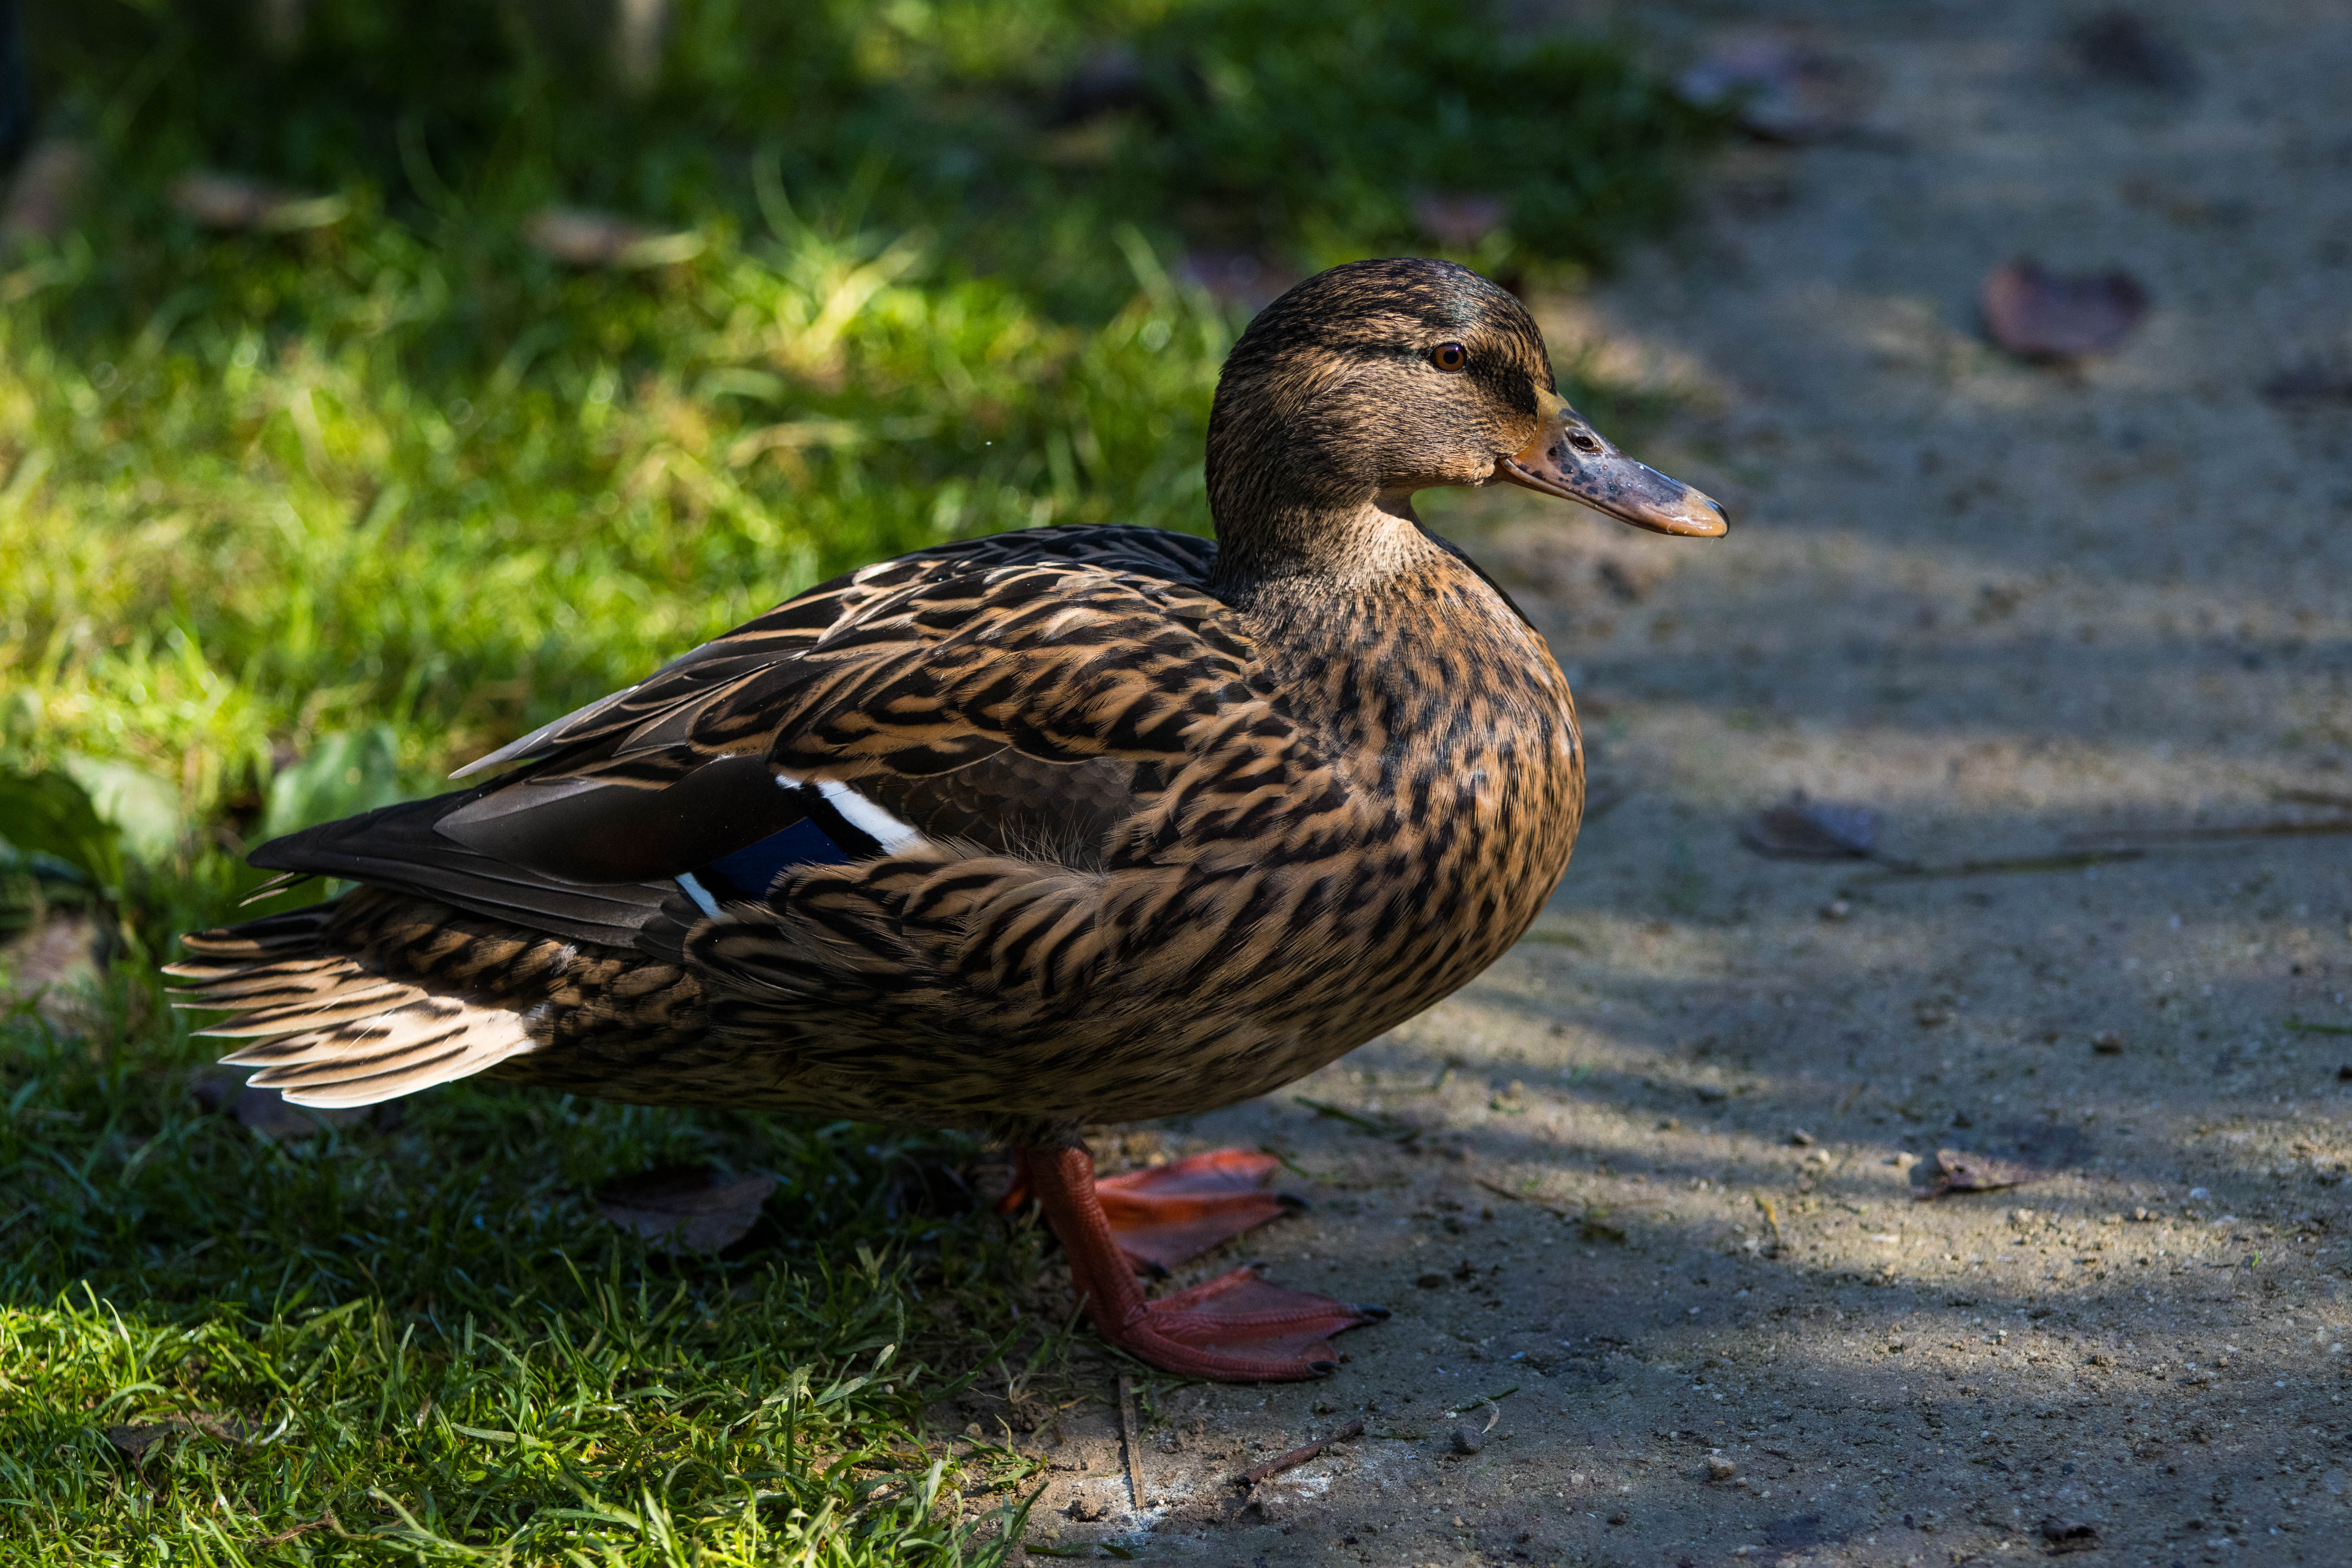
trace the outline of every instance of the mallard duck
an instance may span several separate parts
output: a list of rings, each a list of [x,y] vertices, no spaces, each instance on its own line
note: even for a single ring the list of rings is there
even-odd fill
[[[1171,1372],[1227,1381],[1306,1378],[1333,1368],[1329,1336],[1384,1313],[1277,1286],[1247,1267],[1153,1300],[1135,1271],[1176,1263],[1281,1212],[1264,1157],[1228,1150],[1097,1183],[1080,1124],[1200,1112],[1275,1089],[1393,1026],[1476,976],[1524,932],[1565,870],[1582,807],[1582,754],[1569,686],[1543,641],[1506,594],[1412,512],[1416,489],[1507,480],[1670,535],[1725,532],[1717,503],[1620,453],[1559,397],[1538,326],[1511,294],[1454,264],[1394,258],[1340,266],[1297,285],[1255,317],[1224,365],[1208,427],[1206,477],[1216,541],[1130,526],[1038,529],[927,549],[840,576],[458,771],[458,778],[519,766],[460,791],[373,811],[263,844],[254,866],[360,884],[331,901],[186,937],[180,1005],[236,1011],[207,1032],[252,1041],[226,1058],[299,1105],[365,1105],[474,1074],[629,1102],[788,1110],[889,1122],[990,1127],[1009,1142],[1102,1337]]]

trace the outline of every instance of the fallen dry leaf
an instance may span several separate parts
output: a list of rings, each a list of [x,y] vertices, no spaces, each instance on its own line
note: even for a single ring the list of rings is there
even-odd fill
[[[166,1422],[115,1425],[105,1429],[104,1435],[114,1447],[135,1461],[142,1460],[152,1448],[177,1429],[177,1423]]]
[[[2284,369],[2266,382],[2261,391],[2270,401],[2291,405],[2315,405],[2330,403],[2352,403],[2352,371],[2340,366],[2314,362]]]
[[[1855,70],[1786,36],[1750,31],[1721,39],[1676,79],[1676,89],[1685,101],[1703,108],[1732,108],[1742,128],[1759,138],[1783,142],[1822,142],[1849,132],[1857,128],[1867,94]]]
[[[54,911],[45,921],[0,945],[0,1001],[32,996],[38,1015],[68,1036],[89,1033],[102,1017],[98,1000],[108,954],[116,939],[114,933],[86,910]]]
[[[595,1195],[606,1220],[644,1238],[653,1249],[670,1254],[718,1252],[741,1239],[755,1225],[762,1205],[779,1184],[774,1177],[758,1173],[723,1182],[709,1165],[691,1164],[659,1167],[606,1184]]]
[[[115,1447],[135,1461],[141,1461],[167,1437],[183,1431],[194,1431],[226,1443],[241,1446],[252,1443],[259,1433],[259,1426],[237,1415],[219,1416],[200,1413],[167,1416],[156,1421],[121,1424],[106,1427],[103,1434]]]
[[[273,1142],[312,1137],[326,1128],[352,1126],[371,1122],[382,1127],[396,1126],[402,1116],[397,1100],[375,1106],[332,1108],[300,1107],[288,1102],[279,1089],[248,1087],[247,1070],[219,1066],[202,1073],[190,1083],[188,1091],[206,1115],[228,1111],[242,1127]]]
[[[1784,802],[1758,814],[1742,830],[1742,840],[1759,854],[1780,858],[1830,859],[1867,858],[1875,851],[1879,823],[1877,813],[1859,805],[1812,800],[1798,790]]]
[[[289,233],[330,226],[349,214],[349,203],[340,195],[302,195],[248,176],[200,170],[180,177],[168,188],[167,198],[175,210],[202,226],[225,232]]]
[[[374,1107],[322,1108],[298,1106],[288,1102],[278,1089],[248,1086],[238,1092],[230,1109],[240,1125],[273,1142],[311,1137],[327,1128],[358,1125],[370,1120]]]
[[[554,260],[572,267],[635,269],[679,263],[692,258],[704,249],[703,237],[691,231],[665,234],[614,215],[592,210],[550,207],[533,214],[521,226],[525,241]]]
[[[1503,226],[1508,215],[1505,204],[1497,198],[1480,195],[1424,193],[1414,203],[1414,218],[1426,234],[1450,248],[1471,249]]]
[[[1207,291],[1219,304],[1244,303],[1253,310],[1261,309],[1299,279],[1296,273],[1286,268],[1271,267],[1251,253],[1194,250],[1186,252],[1174,269],[1178,279]]]
[[[2041,1523],[2040,1530],[2049,1551],[2053,1555],[2095,1550],[2101,1545],[2096,1528],[2087,1523],[2065,1521],[2051,1517]]]
[[[1951,1149],[1938,1149],[1933,1177],[1926,1190],[1917,1194],[1919,1201],[1930,1201],[1950,1194],[1996,1191],[2045,1180],[2049,1173],[2016,1163]]]
[[[2198,85],[2198,68],[2187,52],[2144,17],[2118,7],[2088,17],[2072,28],[2067,40],[2077,64],[2089,75],[2116,84],[2184,94]]]
[[[24,238],[54,239],[63,232],[92,164],[89,152],[80,142],[52,138],[35,144],[23,157],[0,214],[0,246]]]
[[[1996,268],[1986,277],[1981,289],[1981,308],[1991,336],[2000,346],[2029,358],[2070,359],[2110,352],[2126,340],[2145,318],[2150,302],[2143,286],[2122,271],[2068,276],[2053,273],[2030,258],[2019,258]]]

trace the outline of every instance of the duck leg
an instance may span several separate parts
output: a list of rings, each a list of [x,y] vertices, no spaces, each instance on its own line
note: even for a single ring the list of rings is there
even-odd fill
[[[1300,1380],[1326,1374],[1338,1365],[1328,1336],[1388,1316],[1386,1311],[1269,1284],[1249,1265],[1156,1300],[1146,1300],[1097,1190],[1092,1160],[1081,1147],[1022,1151],[1028,1182],[1070,1259],[1074,1281],[1097,1330],[1107,1341],[1166,1371],[1229,1382]]]
[[[1156,1277],[1267,1221],[1307,1207],[1301,1199],[1265,1190],[1263,1184],[1280,1163],[1270,1155],[1226,1148],[1114,1176],[1095,1178],[1093,1186],[1117,1244],[1137,1271]],[[999,1208],[1009,1214],[1035,1194],[1027,1151],[1013,1151],[1013,1184]]]

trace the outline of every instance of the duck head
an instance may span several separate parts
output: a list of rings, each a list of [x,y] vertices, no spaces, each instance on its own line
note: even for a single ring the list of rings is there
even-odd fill
[[[1341,574],[1382,554],[1382,536],[1413,521],[1408,498],[1418,489],[1507,481],[1581,503],[1636,527],[1680,536],[1721,536],[1728,525],[1720,505],[1621,452],[1559,396],[1539,330],[1517,298],[1466,268],[1444,261],[1402,258],[1347,263],[1300,283],[1261,311],[1234,347],[1221,375],[1208,433],[1207,483],[1226,569],[1265,574],[1301,567]]]

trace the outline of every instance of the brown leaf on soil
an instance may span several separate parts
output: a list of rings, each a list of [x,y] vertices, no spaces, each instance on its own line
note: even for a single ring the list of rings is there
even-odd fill
[[[755,1225],[762,1205],[779,1184],[773,1177],[758,1173],[723,1182],[709,1165],[688,1164],[659,1167],[608,1183],[596,1194],[600,1209],[606,1220],[644,1238],[655,1250],[671,1254],[718,1252],[741,1239]]]
[[[2116,7],[2088,17],[2073,28],[2067,40],[2077,63],[2088,75],[2118,84],[2184,94],[2197,86],[2198,68],[2187,52],[2142,16]]]
[[[1951,1149],[1938,1149],[1932,1182],[1916,1196],[1920,1202],[1932,1201],[1950,1194],[1998,1191],[2047,1179],[2049,1173],[2012,1162]]]
[[[2000,347],[2028,358],[2071,359],[2110,352],[2123,343],[2145,319],[2150,305],[2147,292],[2137,280],[2118,269],[2098,274],[2062,275],[2049,271],[2031,258],[2017,258],[1992,269],[1981,285],[1980,304],[1991,337]]]
[[[2317,405],[2331,403],[2352,403],[2352,370],[2318,362],[2310,362],[2281,371],[2264,384],[2261,391],[2268,400],[2288,405]],[[2341,797],[2337,797],[2337,803],[2349,804]]]
[[[2064,1521],[2053,1517],[2041,1521],[2040,1531],[2051,1555],[2095,1550],[2101,1544],[2096,1528],[2087,1523]]]
[[[1826,141],[1856,130],[1867,95],[1859,75],[1850,67],[1786,37],[1768,32],[1750,32],[1722,38],[1676,79],[1676,90],[1685,100],[1703,108],[1735,108],[1742,129],[1759,139],[1790,143]]]
[[[1763,810],[1742,829],[1742,841],[1757,852],[1771,858],[1817,859],[1869,858],[1877,847],[1878,814],[1859,805],[1812,800],[1798,790],[1780,805]]]

